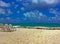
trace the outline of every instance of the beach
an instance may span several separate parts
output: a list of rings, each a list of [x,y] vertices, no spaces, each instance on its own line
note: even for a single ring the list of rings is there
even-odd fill
[[[12,32],[0,32],[0,44],[60,44],[60,30],[48,30],[44,29],[46,30],[42,29],[35,29],[21,28],[16,28],[16,31]]]

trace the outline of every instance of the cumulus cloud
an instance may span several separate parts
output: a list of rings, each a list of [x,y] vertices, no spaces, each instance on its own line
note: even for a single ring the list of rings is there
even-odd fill
[[[29,10],[34,9],[42,9],[40,8],[44,9],[42,8],[47,9],[49,9],[56,6],[60,1],[58,0],[31,0],[29,1],[24,2],[23,0],[23,4],[22,2],[23,6],[27,9],[31,9]],[[29,4],[29,2],[30,2],[30,3]]]
[[[48,11],[51,11],[49,12],[55,15],[56,16],[49,18],[51,22],[55,22],[59,23],[60,21],[60,10],[59,12],[57,8],[55,9],[52,8]]]
[[[54,4],[58,2],[60,0],[41,0],[44,2],[48,4]]]
[[[6,14],[5,10],[2,8],[0,8],[0,14]]]
[[[19,11],[16,12],[19,13],[20,13],[20,9]]]
[[[19,8],[23,11],[25,11],[25,8],[23,7]]]
[[[12,19],[10,17],[6,17],[7,21],[8,20]]]
[[[23,0],[16,0],[18,2]]]
[[[12,11],[9,9],[0,8],[0,14],[4,15],[8,15],[12,14]]]
[[[50,13],[55,14],[55,17],[60,16],[60,10],[59,12],[57,8],[55,9],[51,8],[49,11]]]
[[[26,19],[35,20],[37,21],[38,19],[38,21],[46,19],[44,20],[48,19],[46,18],[48,17],[41,12],[37,11],[31,11],[29,12],[24,13],[24,15]]]
[[[37,21],[37,22],[53,22],[54,23],[54,22],[58,22],[59,21],[60,22],[60,11],[57,11],[56,9],[50,9],[50,7],[54,6],[55,4],[57,4],[58,0],[16,0],[17,2],[19,2],[19,4],[15,4],[15,2],[12,2],[12,5],[15,10],[15,11],[11,11],[11,9],[8,8],[11,6],[11,4],[10,3],[7,3],[1,0],[0,0],[0,14],[3,14],[3,15],[9,15],[12,14],[12,12],[20,13],[21,11],[27,11],[27,10],[31,10],[22,14],[24,15],[24,18],[23,17],[21,21],[23,21],[23,20],[30,20],[30,21],[34,21],[34,22]],[[50,9],[49,11],[49,13],[51,13],[55,15],[54,17],[49,17],[42,12],[39,11],[41,8],[47,8],[47,9],[49,8]],[[5,18],[6,20],[12,20],[10,17],[7,17]],[[17,18],[17,20],[16,19],[14,21],[16,20],[17,21],[17,20],[20,20],[21,18]],[[23,7],[20,7],[20,4],[22,4]],[[1,18],[2,21],[4,18]],[[17,10],[17,7],[19,10]],[[22,2],[20,3],[20,1]],[[53,4],[51,5],[51,4]],[[5,7],[5,8],[4,8]],[[13,10],[13,9],[12,9]],[[43,9],[42,9],[43,10]],[[16,11],[17,10],[17,11]],[[45,10],[44,10],[45,11]]]
[[[0,6],[3,7],[10,7],[10,3],[7,3],[0,0]]]
[[[32,2],[37,4],[39,0],[32,0]]]
[[[12,11],[9,9],[8,9],[6,14],[10,15],[11,13],[12,15]]]
[[[8,8],[12,5],[9,3],[7,3],[1,0],[0,1],[0,14],[2,14],[7,15],[12,13],[10,9]]]
[[[19,5],[17,4],[13,6],[15,7],[14,8],[16,9]]]
[[[40,3],[52,4],[55,4],[59,2],[59,0],[31,0],[32,2],[37,4]]]
[[[50,17],[46,16],[47,15],[43,13],[38,11],[32,11],[24,13],[25,19],[26,20],[36,21],[39,22],[52,23],[59,23],[60,21],[60,17],[57,13],[54,17]]]
[[[4,20],[6,18],[0,18],[0,20]]]

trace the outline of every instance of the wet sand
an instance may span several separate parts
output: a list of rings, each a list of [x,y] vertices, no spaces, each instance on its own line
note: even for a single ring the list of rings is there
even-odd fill
[[[17,28],[17,31],[11,32],[0,32],[0,44],[60,44],[60,30],[45,30],[37,29],[33,29],[21,28]]]

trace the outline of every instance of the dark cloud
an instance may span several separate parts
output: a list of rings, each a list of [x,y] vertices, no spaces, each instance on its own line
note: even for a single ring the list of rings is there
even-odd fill
[[[28,0],[30,1],[23,1],[23,3],[22,3],[24,7],[28,10],[35,9],[48,9],[56,6],[59,2],[59,0],[55,1],[57,0],[52,0],[54,1],[51,0],[50,2],[47,0],[46,1],[40,0],[30,0],[32,1]],[[36,1],[37,1],[37,2],[36,3]],[[30,3],[29,4],[29,2],[30,2]]]

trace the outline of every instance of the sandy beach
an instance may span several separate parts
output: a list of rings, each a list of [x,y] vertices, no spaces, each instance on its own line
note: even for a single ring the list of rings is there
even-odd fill
[[[0,32],[0,44],[60,44],[60,30],[47,30],[35,29],[22,28],[17,28],[17,30],[13,32]]]

